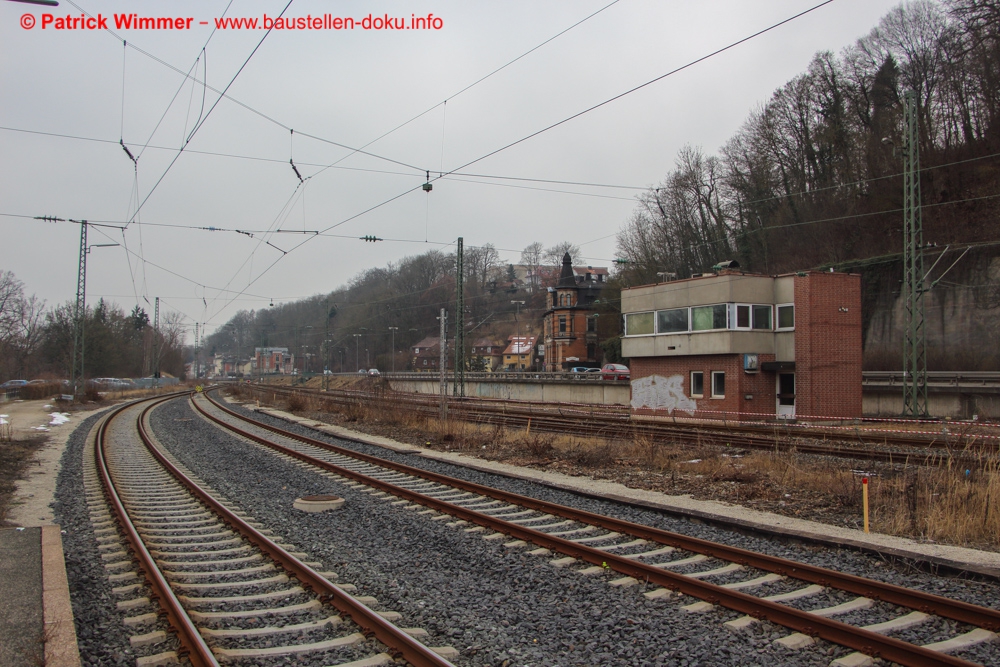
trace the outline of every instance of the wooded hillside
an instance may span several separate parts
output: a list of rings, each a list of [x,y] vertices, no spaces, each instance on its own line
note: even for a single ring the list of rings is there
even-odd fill
[[[676,272],[680,278],[707,271],[720,260],[737,259],[746,271],[773,274],[813,268],[862,272],[865,287],[866,361],[867,369],[899,367],[898,296],[901,277],[903,92],[917,91],[924,240],[929,245],[927,267],[948,247],[931,278],[936,279],[966,247],[973,247],[928,298],[929,359],[932,369],[974,363],[958,346],[995,344],[1000,271],[1000,167],[1000,2],[981,0],[916,1],[901,4],[884,17],[872,31],[838,55],[818,52],[806,71],[775,91],[769,100],[751,112],[740,130],[713,156],[696,147],[684,147],[661,185],[645,193],[618,238],[620,256],[628,262],[621,278],[629,284],[654,282],[658,271]],[[951,331],[957,311],[973,330]],[[1000,355],[990,353],[985,364],[1000,368]]]

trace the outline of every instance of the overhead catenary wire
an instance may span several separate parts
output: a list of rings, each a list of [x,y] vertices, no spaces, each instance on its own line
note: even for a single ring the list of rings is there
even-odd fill
[[[438,178],[451,179],[456,176],[497,180],[507,180],[580,186],[584,187],[607,188],[643,191],[654,190],[655,186],[645,185],[628,185],[525,177],[506,175],[469,173],[461,171],[446,172],[442,171],[434,172]],[[863,185],[902,176],[902,171],[890,174],[860,179],[853,181],[781,194],[742,202],[744,205],[810,195],[821,192]],[[118,144],[115,140],[5,126],[0,126],[0,131],[6,131],[97,143]],[[282,164],[288,163],[283,159],[208,151],[186,148],[186,154]],[[340,166],[331,167],[322,163],[298,162],[299,166],[330,168],[347,171],[402,176],[413,178],[414,174],[408,172],[392,171],[358,167]],[[1000,157],[999,152],[969,158],[920,167],[919,173]],[[149,149],[177,152],[179,148],[154,145],[148,145]]]
[[[328,168],[332,168],[356,153],[368,154],[362,150],[368,147],[428,114],[439,106],[446,105],[449,99],[454,99],[503,70],[594,17],[616,4],[620,0],[613,0],[608,4],[602,7],[521,54],[503,64],[449,96],[439,103],[432,106],[366,143],[356,150],[320,170],[317,175]],[[443,166],[444,146],[442,129],[442,170]]]
[[[120,135],[120,140],[122,143],[123,148],[124,146],[123,140],[124,132],[124,117],[126,82],[126,67],[127,45],[126,41],[122,40],[123,47],[122,64],[122,78],[121,101]]]
[[[809,14],[833,2],[835,0],[825,0],[811,7],[702,56],[663,74],[598,103],[487,153],[445,173],[447,175],[468,167],[500,153],[604,106],[723,53]]]
[[[232,232],[250,236],[269,233],[302,234],[311,237],[321,237],[351,239],[357,239],[358,235],[340,234],[331,234],[326,230],[248,230],[231,228],[198,226],[178,224],[144,222],[144,226],[215,232]],[[896,208],[823,218],[761,228],[755,231],[764,231],[831,222],[837,222],[879,215],[902,212],[902,208]],[[926,209],[1000,198],[999,193],[921,205]],[[445,246],[451,245],[455,241],[429,241],[414,239],[379,237],[388,242],[413,243],[427,243]],[[124,221],[88,220],[88,225],[117,229],[123,229]],[[4,213],[0,212],[0,217],[44,220],[40,217],[22,214]],[[584,245],[616,236],[618,232],[580,244]],[[522,251],[506,248],[495,248],[500,251],[517,253]],[[691,247],[699,247],[720,241],[715,240]],[[607,258],[587,257],[604,261],[615,261]],[[364,211],[354,216],[363,215]],[[467,248],[479,247],[471,245]],[[286,252],[294,250],[297,246]]]
[[[244,102],[227,94],[228,86],[223,91],[209,85],[206,81],[200,81],[192,75],[190,70],[186,72],[157,56],[137,46],[133,42],[129,42],[127,46],[157,63],[181,75],[185,80],[190,79],[205,86],[209,90],[219,95],[219,100],[226,99],[261,118],[286,130],[290,127]],[[422,168],[362,150],[322,137],[299,131],[302,135],[327,144],[334,145],[349,151],[363,154],[376,159],[383,160],[418,171],[423,171]],[[93,15],[85,10],[72,0],[65,1],[86,16],[93,18]],[[118,41],[125,41],[122,37],[108,27],[103,30]],[[288,9],[287,4],[282,13],[278,18]],[[232,3],[227,4],[226,12]]]
[[[141,210],[177,161],[187,145],[204,124],[228,91],[266,39],[273,29],[268,28],[257,44],[243,62],[205,115],[199,118],[198,122],[186,139],[184,144],[139,205],[133,215],[138,215]],[[276,18],[280,19],[291,5],[294,0],[289,0]]]

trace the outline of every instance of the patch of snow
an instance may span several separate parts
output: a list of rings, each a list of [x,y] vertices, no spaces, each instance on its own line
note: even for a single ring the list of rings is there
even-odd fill
[[[685,461],[685,463],[695,464],[698,463],[702,462],[702,459],[693,459],[691,460]]]
[[[51,430],[44,426],[36,426],[38,427],[33,427],[33,430],[46,431],[47,431]]]
[[[64,424],[70,420],[69,413],[62,413],[54,412],[49,415],[52,419],[48,425],[54,425],[56,426]]]

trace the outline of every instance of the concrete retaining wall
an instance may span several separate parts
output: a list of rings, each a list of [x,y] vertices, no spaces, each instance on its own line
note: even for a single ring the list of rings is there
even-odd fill
[[[466,381],[466,396],[542,402],[628,405],[630,401],[630,386],[624,382],[620,383],[566,380],[562,381],[523,379],[498,379],[494,380],[476,380]],[[398,391],[437,395],[439,391],[438,378],[389,378],[390,387]],[[452,387],[449,381],[448,392],[450,396]]]
[[[589,404],[604,405],[629,405],[631,398],[630,384],[623,382],[601,382],[589,380],[566,380],[530,378],[498,378],[466,380],[466,396],[540,402]],[[1000,419],[1000,394],[987,389],[980,392],[970,391],[961,387],[934,387],[929,394],[929,411],[932,416],[969,419],[976,415],[981,419]],[[883,387],[863,386],[863,415],[870,417],[896,417],[902,413],[902,387]],[[411,377],[388,377],[389,385],[397,391],[434,395],[439,393],[438,377]],[[448,392],[451,396],[452,384],[449,377]]]
[[[987,393],[977,394],[957,391],[945,392],[928,393],[928,412],[933,417],[969,419],[976,415],[980,419],[1000,419],[1000,395]],[[889,390],[865,387],[863,393],[863,415],[870,417],[896,417],[901,414],[903,406],[902,388]]]

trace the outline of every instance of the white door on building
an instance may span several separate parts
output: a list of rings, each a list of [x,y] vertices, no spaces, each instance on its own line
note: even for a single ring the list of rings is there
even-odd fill
[[[777,373],[776,386],[776,413],[779,418],[783,418],[790,419],[795,417],[795,377],[794,373]]]

